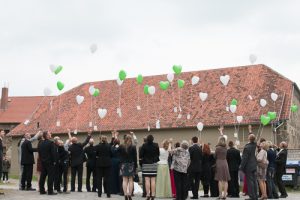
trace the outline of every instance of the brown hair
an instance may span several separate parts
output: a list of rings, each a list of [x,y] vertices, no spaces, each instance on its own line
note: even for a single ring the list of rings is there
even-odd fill
[[[221,136],[220,136],[218,140],[218,142],[217,146],[219,146],[226,147],[226,141],[225,137]]]
[[[208,144],[204,144],[203,147],[203,155],[210,155],[211,153],[211,152],[210,148]]]
[[[229,141],[228,144],[228,145],[231,149],[234,145],[233,141]]]
[[[126,135],[125,139],[124,140],[124,145],[127,152],[128,148],[132,145],[132,139],[131,135]]]
[[[107,143],[107,137],[103,135],[101,135],[100,138],[100,142],[103,143]]]

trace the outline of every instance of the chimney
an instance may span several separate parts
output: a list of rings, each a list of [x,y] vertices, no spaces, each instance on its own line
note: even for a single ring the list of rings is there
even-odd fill
[[[1,104],[0,108],[3,110],[5,110],[7,108],[8,102],[8,87],[3,87],[2,89]]]

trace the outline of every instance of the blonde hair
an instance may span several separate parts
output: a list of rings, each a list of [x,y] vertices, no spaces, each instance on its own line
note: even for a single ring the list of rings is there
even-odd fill
[[[168,140],[164,140],[162,143],[163,148],[166,150],[168,150],[169,146],[169,141]]]
[[[269,148],[269,144],[268,146],[267,142],[262,142],[261,144],[260,142],[260,147],[265,150],[267,151]]]

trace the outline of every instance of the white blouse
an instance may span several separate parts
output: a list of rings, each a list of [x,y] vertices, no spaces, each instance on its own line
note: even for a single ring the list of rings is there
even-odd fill
[[[159,160],[158,164],[168,164],[168,162],[169,152],[163,148],[160,148],[160,157],[159,155],[160,162]]]

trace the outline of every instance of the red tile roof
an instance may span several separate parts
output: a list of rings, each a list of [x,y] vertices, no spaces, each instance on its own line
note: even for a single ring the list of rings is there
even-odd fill
[[[54,133],[66,133],[67,127],[74,130],[77,124],[78,132],[86,132],[89,128],[89,121],[93,118],[98,128],[103,131],[118,130],[147,129],[148,124],[147,109],[147,97],[143,92],[143,88],[144,84],[153,85],[157,88],[154,97],[148,96],[149,106],[149,120],[151,128],[155,128],[155,122],[160,115],[161,128],[180,128],[195,127],[199,121],[203,122],[205,126],[230,125],[235,124],[234,115],[226,111],[226,101],[230,102],[234,98],[238,100],[238,108],[236,114],[244,116],[244,123],[259,123],[259,119],[260,115],[275,110],[279,113],[282,104],[283,105],[280,119],[288,119],[290,110],[293,82],[284,77],[265,65],[255,65],[251,66],[246,66],[207,70],[182,73],[179,77],[175,75],[172,88],[165,91],[159,90],[159,82],[167,79],[165,75],[161,75],[145,77],[142,86],[137,85],[135,78],[126,79],[121,87],[122,92],[121,105],[123,117],[119,118],[116,111],[118,107],[119,87],[115,80],[86,83],[79,86],[57,97],[53,97],[50,103],[45,101],[33,117],[32,122],[27,126],[21,124],[12,131],[12,135],[19,135],[28,132],[36,132],[36,123],[39,122],[42,129],[46,130],[50,130]],[[182,119],[177,119],[178,113],[173,113],[173,107],[178,105],[179,97],[179,91],[177,87],[177,78],[185,80],[185,86],[181,91],[181,95]],[[100,89],[100,95],[97,97],[91,97],[88,92],[90,84]],[[220,83],[219,76],[229,74],[231,78],[229,84],[225,87]],[[106,108],[109,112],[104,119],[100,120],[97,111],[98,108]],[[199,92],[208,92],[208,98],[203,104],[198,96]],[[200,80],[199,85],[191,86],[191,79],[194,75],[199,76]],[[85,97],[85,101],[78,107],[75,98],[78,94]],[[271,101],[271,92],[276,92],[279,96],[275,104]],[[142,109],[139,112],[136,108],[138,99],[138,89],[140,86],[140,104]],[[268,103],[265,108],[261,108],[259,102],[261,98],[266,99]],[[61,126],[57,128],[56,123],[58,118],[61,122]],[[192,115],[189,121],[186,116],[189,112]],[[250,94],[254,100],[248,99]],[[58,115],[59,105],[60,103],[60,114]]]
[[[21,123],[23,122],[30,117],[30,116],[42,101],[43,97],[39,96],[35,96],[33,97],[9,97],[8,100],[8,105],[6,109],[4,110],[0,109],[0,123]]]

